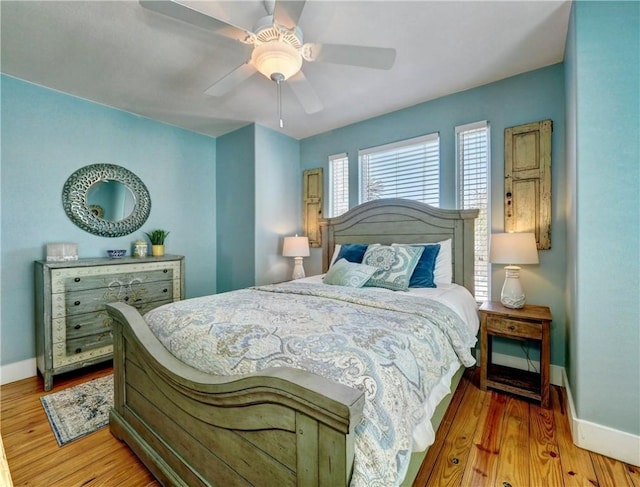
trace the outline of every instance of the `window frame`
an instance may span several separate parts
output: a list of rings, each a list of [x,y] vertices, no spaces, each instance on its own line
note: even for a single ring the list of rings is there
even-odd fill
[[[338,216],[349,210],[350,206],[349,203],[350,193],[349,182],[350,184],[349,165],[349,160],[348,153],[344,152],[343,153],[333,154],[328,157],[329,194],[328,203],[328,209],[327,214],[330,218]],[[346,193],[346,209],[340,213],[336,214],[335,209],[336,204],[335,200],[336,196],[336,190],[335,178],[336,168],[335,166],[338,161],[342,165],[341,172],[343,176],[343,188],[345,188],[344,193]],[[347,181],[344,181],[345,176]]]
[[[437,150],[436,161],[430,159],[426,162],[431,165],[424,170],[429,171],[436,171],[435,177],[428,179],[436,186],[435,197],[434,192],[430,192],[426,198],[421,199],[400,195],[395,197],[410,199],[427,203],[438,208],[441,202],[441,188],[440,184],[441,168],[441,158],[440,135],[439,131],[419,136],[390,143],[371,147],[364,149],[358,150],[358,201],[360,204],[370,200],[365,200],[365,194],[364,184],[367,171],[364,165],[364,157],[371,155],[378,155],[387,152],[391,152],[395,149],[408,149],[413,146],[426,145],[435,143]],[[434,197],[437,201],[433,201]]]
[[[480,208],[480,214],[474,226],[475,230],[474,267],[474,282],[476,290],[475,298],[480,301],[489,300],[492,294],[491,269],[488,257],[490,236],[491,232],[491,128],[490,123],[486,120],[474,122],[455,127],[455,150],[456,192],[456,208],[465,209],[465,191],[464,170],[463,166],[464,162],[461,158],[461,138],[462,134],[480,129],[484,129],[486,134],[486,166],[485,170],[486,186],[486,200],[484,209]],[[483,231],[477,224],[481,219],[484,212],[486,222],[484,232],[486,232],[485,245],[484,265],[486,274],[486,295],[481,294],[478,296],[477,292],[478,288],[477,259],[478,233]]]

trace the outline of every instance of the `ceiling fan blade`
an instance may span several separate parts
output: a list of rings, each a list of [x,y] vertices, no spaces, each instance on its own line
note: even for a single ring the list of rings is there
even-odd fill
[[[140,5],[145,8],[164,15],[208,30],[220,35],[249,44],[255,39],[255,35],[251,32],[222,20],[211,17],[189,7],[173,1],[167,0],[139,0]]]
[[[275,5],[273,14],[275,22],[282,26],[286,27],[288,29],[294,29],[297,25],[303,9],[305,5],[305,0],[278,0]]]
[[[396,53],[395,49],[391,48],[372,47],[336,44],[321,44],[309,43],[304,45],[305,59],[309,61],[325,62],[338,64],[359,66],[363,67],[386,70],[391,69],[395,61]]]
[[[307,114],[312,114],[322,110],[323,106],[316,92],[301,70],[297,74],[287,80],[287,82],[291,87],[295,95],[303,107],[303,108]]]
[[[205,94],[216,97],[224,95],[257,72],[253,64],[245,63],[219,80],[206,90]]]

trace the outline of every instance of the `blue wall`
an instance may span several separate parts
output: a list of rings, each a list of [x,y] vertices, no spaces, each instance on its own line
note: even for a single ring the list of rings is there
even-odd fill
[[[218,215],[218,255],[217,276],[218,292],[234,290],[258,284],[266,284],[286,280],[292,271],[290,259],[282,258],[282,237],[299,232],[301,196],[301,180],[299,158],[299,141],[255,123],[218,138],[217,181]]]
[[[1,159],[1,332],[1,363],[5,365],[35,357],[33,261],[45,258],[45,244],[53,242],[78,242],[80,257],[103,257],[107,249],[118,248],[131,249],[132,242],[154,228],[164,228],[172,231],[166,243],[168,253],[186,255],[186,295],[191,297],[213,293],[216,289],[216,207],[215,188],[216,140],[37,86],[8,76],[1,76],[1,96],[2,136]],[[151,214],[143,227],[132,235],[116,238],[99,237],[85,232],[71,222],[62,208],[61,193],[64,182],[76,169],[92,163],[111,163],[123,166],[135,173],[147,186],[152,200]]]
[[[524,266],[521,275],[528,302],[550,306],[553,315],[552,334],[552,363],[563,366],[565,361],[565,303],[564,299],[566,236],[565,192],[566,186],[565,149],[564,72],[562,64],[558,64],[395,112],[303,140],[301,144],[302,169],[321,167],[325,169],[325,187],[328,187],[327,159],[329,155],[345,152],[349,155],[350,173],[350,205],[358,204],[357,150],[439,131],[441,158],[441,208],[455,208],[455,126],[488,119],[491,127],[491,226],[493,232],[504,232],[503,192],[504,188],[504,129],[511,126],[552,118],[554,125],[552,140],[552,249],[540,252],[540,266]],[[497,300],[504,278],[503,266],[494,266],[492,280],[492,296]],[[519,345],[510,342],[498,344],[496,351],[517,356],[522,355]],[[305,264],[313,273],[321,272],[321,254],[315,250]]]
[[[302,177],[300,173],[300,142],[273,130],[256,125],[256,152],[255,187],[256,209],[255,234],[255,260],[256,264],[255,284],[264,284],[283,281],[290,278],[293,268],[292,258],[282,257],[283,237],[302,233],[301,223]]]
[[[252,124],[217,138],[217,182],[216,186],[217,204],[218,245],[217,252],[217,285],[218,293],[254,285],[255,265],[254,249],[255,235],[255,125]]]
[[[640,4],[636,2],[578,2],[573,5],[566,52],[568,173],[568,224],[569,234],[567,278],[569,331],[571,337],[567,369],[578,418],[636,435],[640,433],[640,188]]]

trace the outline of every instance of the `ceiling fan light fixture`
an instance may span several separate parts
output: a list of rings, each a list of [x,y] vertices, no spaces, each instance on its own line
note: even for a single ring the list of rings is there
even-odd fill
[[[282,41],[276,40],[257,45],[252,52],[251,60],[257,70],[270,80],[274,73],[279,73],[283,76],[285,80],[299,72],[302,66],[302,57],[298,50],[292,46]]]

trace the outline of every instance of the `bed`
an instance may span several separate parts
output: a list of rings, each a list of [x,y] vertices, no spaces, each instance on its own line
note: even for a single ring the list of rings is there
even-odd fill
[[[421,429],[430,430],[429,415],[447,392],[459,368],[473,363],[469,349],[474,343],[462,329],[475,319],[434,300],[421,302],[407,293],[385,289],[327,286],[319,276],[297,282],[266,286],[174,303],[144,318],[132,307],[119,303],[107,306],[114,321],[114,406],[109,417],[111,433],[126,442],[163,485],[276,485],[319,486],[396,485],[406,476],[412,449],[423,449],[430,440],[409,430],[411,421],[403,414],[400,427],[387,422],[389,413],[371,399],[384,391],[382,402],[399,410],[414,399],[421,401],[425,383],[437,384],[437,397],[423,411],[415,408]],[[451,280],[459,286],[455,293],[473,294],[473,243],[475,210],[443,210],[407,200],[387,199],[362,204],[339,217],[321,221],[323,271],[329,271],[337,248],[355,243],[405,246],[450,241]],[[337,356],[335,352],[344,342],[351,351],[357,342],[381,344],[387,342],[363,339],[363,328],[354,328],[353,322],[371,320],[369,313],[381,314],[381,322],[414,329],[418,323],[437,321],[426,309],[442,317],[455,332],[448,338],[433,324],[424,333],[437,341],[455,343],[451,350],[431,352],[432,343],[419,354],[436,356],[445,365],[428,366],[442,371],[439,378],[410,380],[402,396],[386,385],[378,385],[370,379],[373,374],[384,375],[394,383],[400,383],[399,377],[416,377],[412,359],[405,363],[395,358],[419,349],[417,342],[407,341],[379,351],[375,356],[392,357],[389,363],[376,363],[363,373],[371,360],[363,355]],[[403,446],[394,452],[393,469],[378,474],[377,465],[385,463],[370,444],[395,442],[399,436]],[[272,336],[271,329],[262,330],[262,307],[279,316],[276,328],[285,329],[282,322],[294,322],[292,336]],[[297,323],[308,322],[318,327],[310,342],[298,335]],[[201,319],[216,314],[215,325],[232,330],[229,336]],[[281,349],[302,349],[301,358],[277,355]],[[315,355],[316,351],[342,366],[331,369]],[[319,365],[315,374],[302,369],[304,359]],[[236,334],[239,326],[253,330],[250,338]],[[230,353],[228,360],[215,362],[221,348]],[[247,342],[257,341],[262,345],[246,353]],[[446,286],[439,286],[435,293],[448,294]],[[205,361],[205,365],[191,363],[196,359]],[[222,299],[230,306],[222,309]]]

